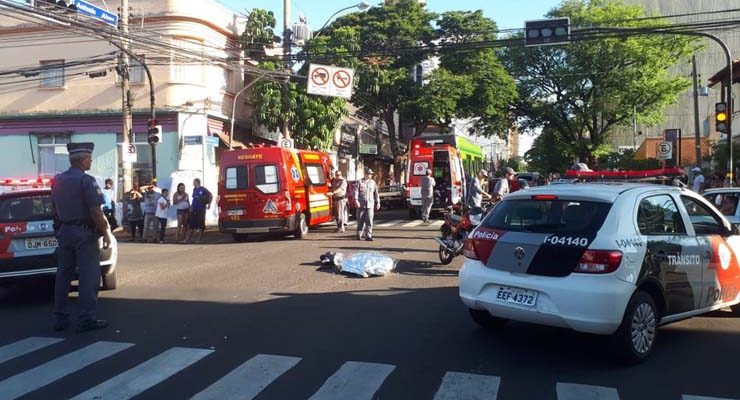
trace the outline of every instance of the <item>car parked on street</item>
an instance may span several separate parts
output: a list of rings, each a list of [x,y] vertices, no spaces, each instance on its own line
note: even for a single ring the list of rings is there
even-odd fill
[[[28,278],[39,277],[50,277],[56,275],[57,263],[55,254],[57,241],[54,235],[51,190],[48,186],[50,179],[31,180],[11,180],[3,181],[3,187],[12,186],[12,190],[4,191],[0,196],[0,285],[7,284]],[[108,291],[117,287],[116,270],[118,251],[116,238],[111,234],[111,245],[106,249],[102,248],[102,239],[99,240],[101,256],[100,263],[103,289]]]
[[[711,203],[733,224],[740,224],[740,207],[738,207],[738,203],[740,200],[740,188],[718,188],[706,190],[702,195]]]
[[[464,247],[465,261],[459,275],[461,300],[468,306],[473,320],[484,327],[502,327],[508,319],[566,328],[588,333],[612,335],[617,353],[627,363],[637,363],[647,358],[654,349],[660,326],[726,307],[738,313],[740,298],[740,238],[738,230],[703,197],[689,190],[666,185],[623,183],[577,183],[538,187],[507,195],[471,234]]]
[[[406,207],[405,185],[397,184],[395,185],[391,185],[381,186],[378,191],[381,203],[381,207],[385,209],[400,208]]]

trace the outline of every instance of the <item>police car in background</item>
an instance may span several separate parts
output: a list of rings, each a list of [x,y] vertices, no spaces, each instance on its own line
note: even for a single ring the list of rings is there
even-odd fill
[[[501,328],[509,319],[613,336],[618,356],[628,363],[639,363],[649,356],[655,345],[659,326],[729,306],[738,313],[740,299],[740,237],[737,230],[705,199],[693,192],[675,187],[650,184],[620,183],[578,183],[539,187],[508,195],[470,235],[464,246],[465,261],[459,275],[460,297],[467,306],[474,321],[487,328]]]
[[[57,269],[55,253],[57,242],[54,236],[50,179],[26,180],[9,179],[0,181],[0,286],[26,278],[49,276],[54,276]],[[116,268],[118,249],[115,237],[111,236],[112,243],[108,249],[102,249],[102,240],[100,240],[101,256],[102,286],[104,290],[116,289]]]

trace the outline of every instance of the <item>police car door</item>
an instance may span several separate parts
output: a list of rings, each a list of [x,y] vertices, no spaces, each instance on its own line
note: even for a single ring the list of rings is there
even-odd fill
[[[701,300],[700,308],[707,308],[734,301],[738,295],[738,287],[740,287],[740,268],[735,254],[740,248],[737,242],[740,238],[736,236],[730,236],[730,228],[714,209],[703,201],[690,196],[682,195],[681,199],[685,207],[688,219],[699,243],[702,257],[704,289]]]
[[[688,233],[676,199],[670,195],[665,194],[648,194],[640,200],[637,215],[637,224],[640,231],[646,238],[646,253],[641,270],[640,279],[657,279],[663,288],[666,302],[666,315],[674,315],[698,309],[703,284],[702,279],[702,264],[697,239]]]

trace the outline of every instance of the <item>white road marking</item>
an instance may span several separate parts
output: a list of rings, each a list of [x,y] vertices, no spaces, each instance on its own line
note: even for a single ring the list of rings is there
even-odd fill
[[[437,227],[443,225],[445,221],[443,220],[436,220],[431,223],[430,226],[434,226]]]
[[[276,379],[296,365],[302,359],[293,357],[259,354],[241,365],[201,392],[194,396],[191,400],[251,400]]]
[[[101,341],[62,356],[41,365],[0,382],[0,398],[5,400],[16,399],[84,368],[96,362],[111,356],[132,346],[132,343],[109,342]]]
[[[404,227],[415,227],[420,225],[424,222],[420,220],[415,220],[408,223],[401,225]]]
[[[129,399],[156,385],[213,352],[213,350],[174,347],[96,386],[85,392],[74,397],[73,400],[103,399],[108,400],[118,400]]]
[[[442,382],[435,395],[434,400],[495,400],[498,395],[498,391],[500,383],[500,377],[456,372],[447,372],[443,378]]]
[[[403,220],[391,220],[393,221],[383,222],[385,223],[376,224],[375,227],[390,227],[401,223],[405,221]]]
[[[618,391],[614,388],[579,384],[565,383],[557,382],[556,389],[558,400],[619,400]]]
[[[41,337],[31,337],[0,347],[0,364],[14,358],[19,357],[56,343],[63,341],[64,339],[59,338]]]
[[[386,364],[357,362],[353,361],[348,361],[323,384],[319,389],[309,400],[367,400],[372,399],[374,394],[380,387],[389,374],[395,369],[395,366]]]

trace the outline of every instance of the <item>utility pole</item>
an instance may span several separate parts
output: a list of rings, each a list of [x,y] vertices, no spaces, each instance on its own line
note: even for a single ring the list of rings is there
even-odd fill
[[[636,106],[633,106],[633,152],[637,151],[636,139],[637,133],[637,129],[636,110]]]
[[[696,62],[695,55],[692,55],[692,65],[693,87],[694,116],[695,142],[695,153],[696,165],[699,166],[701,165],[701,145],[699,112],[698,95],[698,80]]]
[[[122,50],[119,60],[119,72],[121,77],[122,97],[122,110],[123,124],[122,129],[123,145],[122,152],[128,151],[129,145],[136,141],[132,136],[132,127],[131,98],[129,74],[129,58],[126,52]],[[129,27],[129,5],[128,0],[121,0],[121,4],[119,24],[119,30],[121,33],[121,45],[124,49],[128,49],[130,44],[128,39]],[[123,162],[124,193],[130,191],[132,187],[132,166],[130,162]]]
[[[283,3],[284,10],[283,17],[283,47],[284,67],[289,74],[291,70],[291,61],[290,57],[292,50],[292,34],[290,25],[291,15],[291,7],[290,0],[284,0]],[[284,139],[290,139],[290,135],[289,122],[288,118],[285,118],[282,127],[282,134]],[[283,89],[283,99],[285,103],[288,103],[289,93],[289,86],[287,82]]]

